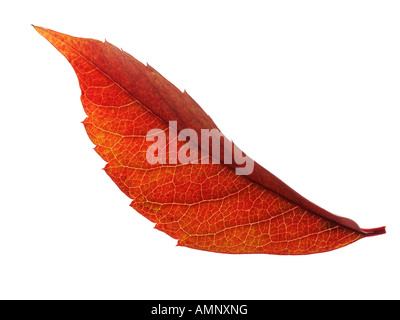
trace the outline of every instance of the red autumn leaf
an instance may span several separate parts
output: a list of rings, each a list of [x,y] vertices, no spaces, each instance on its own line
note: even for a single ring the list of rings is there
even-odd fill
[[[68,59],[77,74],[82,93],[81,100],[87,116],[83,123],[96,151],[107,163],[105,171],[124,193],[133,200],[131,206],[140,213],[156,224],[156,228],[179,240],[177,245],[203,250],[225,253],[309,254],[333,250],[344,246],[364,237],[385,233],[385,227],[370,229],[362,229],[352,220],[335,215],[317,206],[300,195],[258,164],[254,162],[254,169],[250,175],[237,175],[235,169],[242,167],[238,161],[226,164],[224,140],[219,138],[221,163],[212,163],[211,145],[205,148],[199,144],[195,146],[199,151],[197,158],[209,158],[210,163],[182,163],[152,164],[147,161],[146,152],[154,142],[146,139],[148,131],[157,128],[167,135],[167,159],[173,158],[173,149],[169,149],[175,142],[178,149],[185,145],[186,141],[177,141],[172,134],[186,128],[193,129],[200,138],[202,129],[218,129],[213,121],[187,93],[179,90],[148,65],[144,65],[130,55],[107,42],[74,37],[39,27],[34,28]],[[176,126],[169,126],[170,121],[175,121]]]

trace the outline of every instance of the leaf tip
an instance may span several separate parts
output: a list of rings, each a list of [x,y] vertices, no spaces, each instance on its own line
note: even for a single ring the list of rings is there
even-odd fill
[[[40,33],[40,31],[44,28],[36,26],[33,24],[30,25],[36,30],[36,31]]]
[[[47,29],[46,29],[42,27],[36,26],[32,24],[31,24],[34,29],[41,35],[46,38],[45,34]]]

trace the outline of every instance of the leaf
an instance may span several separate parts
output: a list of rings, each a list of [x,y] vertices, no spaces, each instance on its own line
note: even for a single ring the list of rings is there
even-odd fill
[[[34,28],[68,59],[77,74],[82,93],[81,100],[87,116],[83,123],[96,151],[106,162],[105,171],[124,193],[133,200],[131,206],[151,221],[156,223],[155,227],[178,240],[178,245],[203,250],[224,253],[262,253],[292,255],[318,253],[339,248],[365,237],[385,233],[385,227],[370,229],[362,229],[352,220],[335,215],[317,206],[300,195],[258,164],[254,162],[254,169],[250,175],[238,175],[235,170],[242,167],[239,161],[224,165],[226,147],[219,138],[221,163],[211,163],[214,158],[211,152],[211,145],[205,147],[190,140],[177,141],[178,150],[185,145],[199,150],[198,160],[208,159],[210,163],[149,164],[145,153],[154,142],[146,139],[148,131],[157,128],[166,133],[168,159],[174,155],[168,148],[177,140],[172,137],[186,128],[193,129],[200,138],[202,129],[218,129],[213,121],[187,93],[179,90],[148,65],[144,65],[130,55],[107,42],[75,37],[39,27]],[[234,152],[241,151],[234,145]]]

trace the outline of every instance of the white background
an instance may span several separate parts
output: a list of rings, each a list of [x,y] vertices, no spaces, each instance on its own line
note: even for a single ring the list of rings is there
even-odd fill
[[[399,181],[400,95],[400,1],[98,1],[36,1],[0,2],[1,39],[0,64],[1,97],[0,156],[0,298],[5,299],[399,299],[400,235]],[[81,122],[85,117],[80,101],[78,81],[70,65],[30,24],[41,26],[76,36],[107,40],[154,67],[179,88],[188,92],[214,120],[224,133],[248,154],[307,198],[331,212],[354,219],[363,229],[387,225],[387,234],[362,240],[339,250],[310,256],[226,255],[199,251],[175,246],[176,241],[154,229],[152,224],[129,206],[130,201],[101,169],[105,164],[94,151]]]

